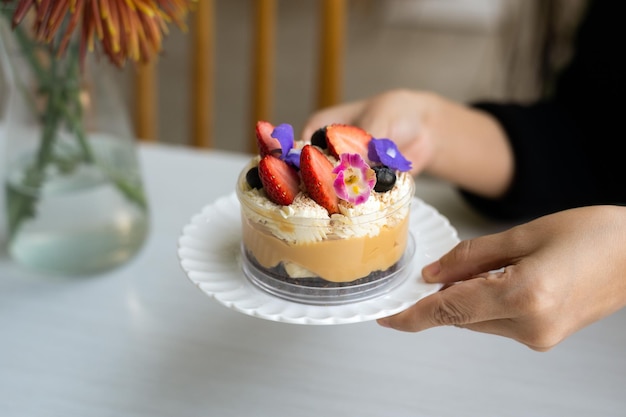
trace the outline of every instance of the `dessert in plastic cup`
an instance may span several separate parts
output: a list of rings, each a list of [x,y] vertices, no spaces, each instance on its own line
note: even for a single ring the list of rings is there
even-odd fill
[[[308,142],[294,141],[292,127],[287,124],[274,126],[268,122],[257,122],[256,131],[259,153],[242,171],[237,181],[236,190],[241,208],[243,269],[248,280],[264,291],[287,300],[303,303],[325,305],[352,303],[379,296],[403,282],[409,272],[407,266],[416,249],[409,231],[409,213],[414,191],[414,181],[409,173],[410,165],[391,140],[374,138],[358,127],[338,124],[332,124],[318,130]]]

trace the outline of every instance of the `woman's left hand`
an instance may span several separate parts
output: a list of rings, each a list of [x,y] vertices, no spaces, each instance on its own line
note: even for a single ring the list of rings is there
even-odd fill
[[[422,272],[426,281],[447,284],[446,288],[421,300],[405,311],[393,316],[378,320],[381,325],[404,331],[419,331],[436,326],[451,325],[512,338],[539,352],[548,350],[576,331],[626,306],[626,207],[612,206],[593,206],[569,210],[543,217],[500,233],[463,241],[438,261],[425,267]]]

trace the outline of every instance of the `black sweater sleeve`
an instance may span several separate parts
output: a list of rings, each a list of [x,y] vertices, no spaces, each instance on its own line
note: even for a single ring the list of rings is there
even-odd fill
[[[552,99],[525,106],[513,104],[491,103],[475,103],[474,107],[489,113],[500,123],[510,142],[515,157],[515,171],[512,184],[506,195],[497,200],[486,199],[462,190],[463,196],[478,210],[490,217],[511,220],[525,220],[564,209],[593,204],[624,204],[626,200],[626,171],[623,166],[625,138],[623,124],[624,79],[626,70],[618,52],[623,26],[617,9],[620,2],[597,0],[592,2],[585,19],[582,23],[576,41],[576,51],[570,65],[562,74],[557,84],[556,93]]]
[[[570,207],[588,204],[594,200],[594,183],[585,155],[584,144],[573,120],[554,102],[542,102],[531,106],[477,103],[475,107],[489,113],[498,120],[509,140],[514,154],[515,170],[513,181],[506,195],[497,200],[483,198],[465,191],[461,191],[464,197],[481,212],[490,217],[510,220],[531,218]]]

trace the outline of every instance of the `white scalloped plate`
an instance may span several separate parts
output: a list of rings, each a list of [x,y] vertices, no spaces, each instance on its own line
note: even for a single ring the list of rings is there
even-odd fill
[[[330,325],[354,323],[373,320],[395,314],[408,308],[422,298],[439,290],[442,285],[425,283],[420,275],[422,267],[438,258],[459,242],[457,233],[448,220],[417,197],[411,202],[410,231],[415,241],[415,255],[408,266],[412,272],[404,282],[378,297],[353,303],[328,306],[301,304],[276,297],[263,291],[248,281],[243,272],[240,257],[241,228],[239,204],[236,195],[232,193],[203,208],[184,228],[178,242],[178,254],[181,265],[188,277],[204,293],[229,308],[254,317],[280,322],[311,325]]]

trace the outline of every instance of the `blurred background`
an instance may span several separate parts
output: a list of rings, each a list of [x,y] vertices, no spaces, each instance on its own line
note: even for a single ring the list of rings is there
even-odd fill
[[[519,15],[523,1],[505,0],[349,0],[347,11],[347,25],[344,66],[342,76],[341,101],[356,100],[396,87],[431,90],[460,101],[504,97],[503,61],[507,51],[505,40],[513,18]],[[245,151],[254,131],[250,104],[253,0],[216,0],[215,39],[216,54],[215,73],[213,144],[215,148],[233,151]],[[308,117],[315,109],[315,73],[317,65],[318,0],[279,0],[276,38],[275,87],[271,118],[272,123],[291,123],[298,133]],[[190,139],[189,58],[191,37],[174,28],[164,44],[164,51],[158,64],[158,140],[165,143],[188,144]],[[133,67],[127,67],[121,76],[124,83],[133,83]],[[132,101],[131,88],[127,88],[128,100]]]

